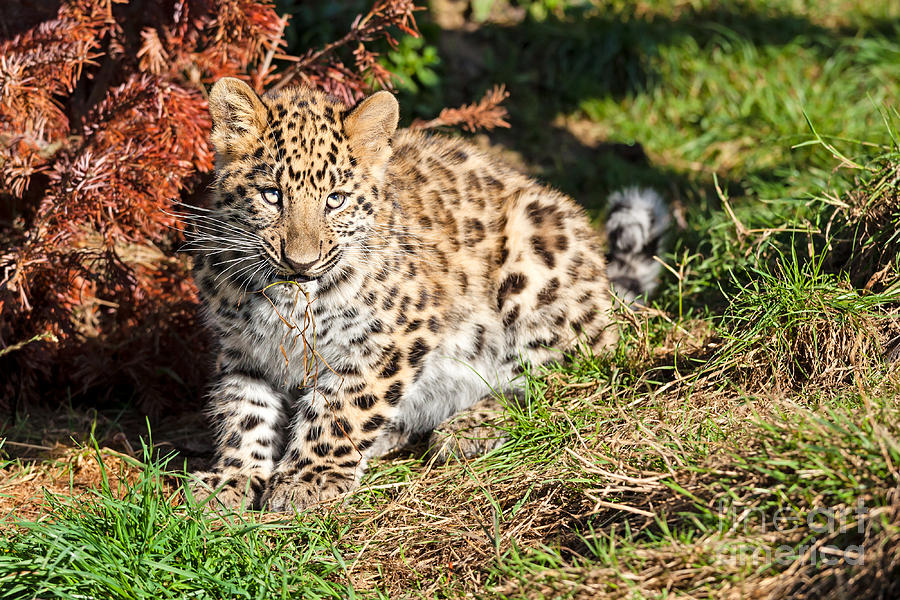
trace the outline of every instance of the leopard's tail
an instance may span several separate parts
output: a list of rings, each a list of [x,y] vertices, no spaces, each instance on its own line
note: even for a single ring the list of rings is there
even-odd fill
[[[671,220],[668,208],[659,194],[650,189],[628,188],[612,194],[609,199],[609,208],[606,229],[609,247],[607,271],[613,291],[620,299],[629,304],[646,301],[658,284],[662,265],[653,257],[659,255],[662,250]]]

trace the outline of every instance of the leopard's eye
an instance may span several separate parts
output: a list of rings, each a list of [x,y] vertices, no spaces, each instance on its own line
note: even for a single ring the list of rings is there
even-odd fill
[[[329,209],[334,210],[338,209],[344,204],[346,200],[346,196],[344,194],[337,192],[329,194],[326,200],[326,204]]]
[[[282,198],[280,190],[273,188],[268,188],[260,191],[260,195],[264,201],[270,204],[275,205],[279,205],[281,202],[281,198]]]

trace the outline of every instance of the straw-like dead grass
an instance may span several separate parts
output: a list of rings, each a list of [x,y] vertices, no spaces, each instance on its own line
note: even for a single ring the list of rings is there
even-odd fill
[[[814,306],[800,318],[795,315],[786,315],[749,338],[733,338],[723,351],[724,363],[733,368],[737,379],[745,387],[758,389],[769,385],[779,390],[812,389],[856,384],[856,378],[865,378],[875,370],[882,370],[888,344],[900,330],[896,314],[877,315],[855,312],[837,314],[822,306]],[[766,319],[765,308],[761,307],[747,318],[752,321]]]
[[[699,598],[840,597],[835,584],[851,587],[859,598],[875,598],[894,587],[900,570],[900,491],[895,463],[900,453],[900,425],[895,411],[887,416],[870,407],[830,421],[822,413],[806,412],[801,418],[755,430],[759,439],[724,445],[698,465],[678,464],[680,452],[665,424],[647,425],[638,411],[622,409],[618,437],[599,436],[607,443],[567,448],[546,465],[510,467],[495,465],[486,470],[463,465],[436,470],[391,489],[380,502],[358,505],[340,517],[350,520],[343,542],[359,549],[348,577],[356,587],[388,589],[399,595],[413,587],[426,598],[444,592],[482,594],[486,588],[501,597],[622,598],[673,592]],[[819,531],[806,517],[818,507],[848,516],[835,529]],[[790,528],[771,530],[779,501],[788,502],[797,518]],[[637,446],[639,453],[657,453],[666,467],[657,471],[631,466]],[[508,577],[522,571],[509,565],[531,561],[543,566],[528,577]],[[831,457],[825,466],[814,464],[814,448],[829,442]],[[871,427],[861,432],[846,431],[849,422],[872,420]],[[864,516],[853,516],[851,498],[858,498],[867,507]],[[780,547],[794,551],[795,557],[774,562]],[[547,548],[557,548],[552,561],[534,558]],[[862,434],[872,436],[871,443],[858,446]],[[816,483],[838,480],[835,489]],[[803,442],[795,444],[785,436],[792,433]],[[678,531],[694,531],[695,537],[678,535]],[[729,513],[717,515],[726,501]],[[586,429],[574,437],[592,436]],[[631,428],[633,436],[620,433]]]

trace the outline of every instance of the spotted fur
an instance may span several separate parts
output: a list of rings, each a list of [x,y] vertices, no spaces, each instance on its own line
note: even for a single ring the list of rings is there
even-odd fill
[[[478,424],[498,410],[491,391],[500,390],[513,397],[521,390],[521,364],[546,364],[580,341],[600,351],[618,339],[610,314],[611,300],[601,244],[581,209],[569,198],[539,184],[462,141],[397,129],[397,101],[387,92],[378,92],[352,109],[316,91],[296,87],[261,97],[240,81],[224,78],[214,86],[209,97],[218,167],[211,205],[196,220],[195,275],[210,326],[219,334],[218,379],[211,392],[211,418],[216,429],[217,457],[211,471],[197,474],[199,496],[219,487],[217,499],[227,506],[263,505],[274,511],[289,510],[350,491],[356,486],[369,460],[415,436],[437,429],[433,439],[437,459],[491,449],[503,440]]]

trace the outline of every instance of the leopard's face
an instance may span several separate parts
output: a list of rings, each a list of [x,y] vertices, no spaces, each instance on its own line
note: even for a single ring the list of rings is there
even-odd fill
[[[397,124],[396,99],[384,92],[371,97],[352,110],[316,91],[296,88],[260,98],[243,82],[223,78],[210,93],[210,107],[214,122],[213,140],[217,153],[217,170],[215,212],[235,234],[244,236],[237,244],[257,270],[268,275],[263,279],[306,281],[324,276],[343,260],[352,260],[362,254],[368,239],[376,227],[379,193],[390,151],[389,139]]]

